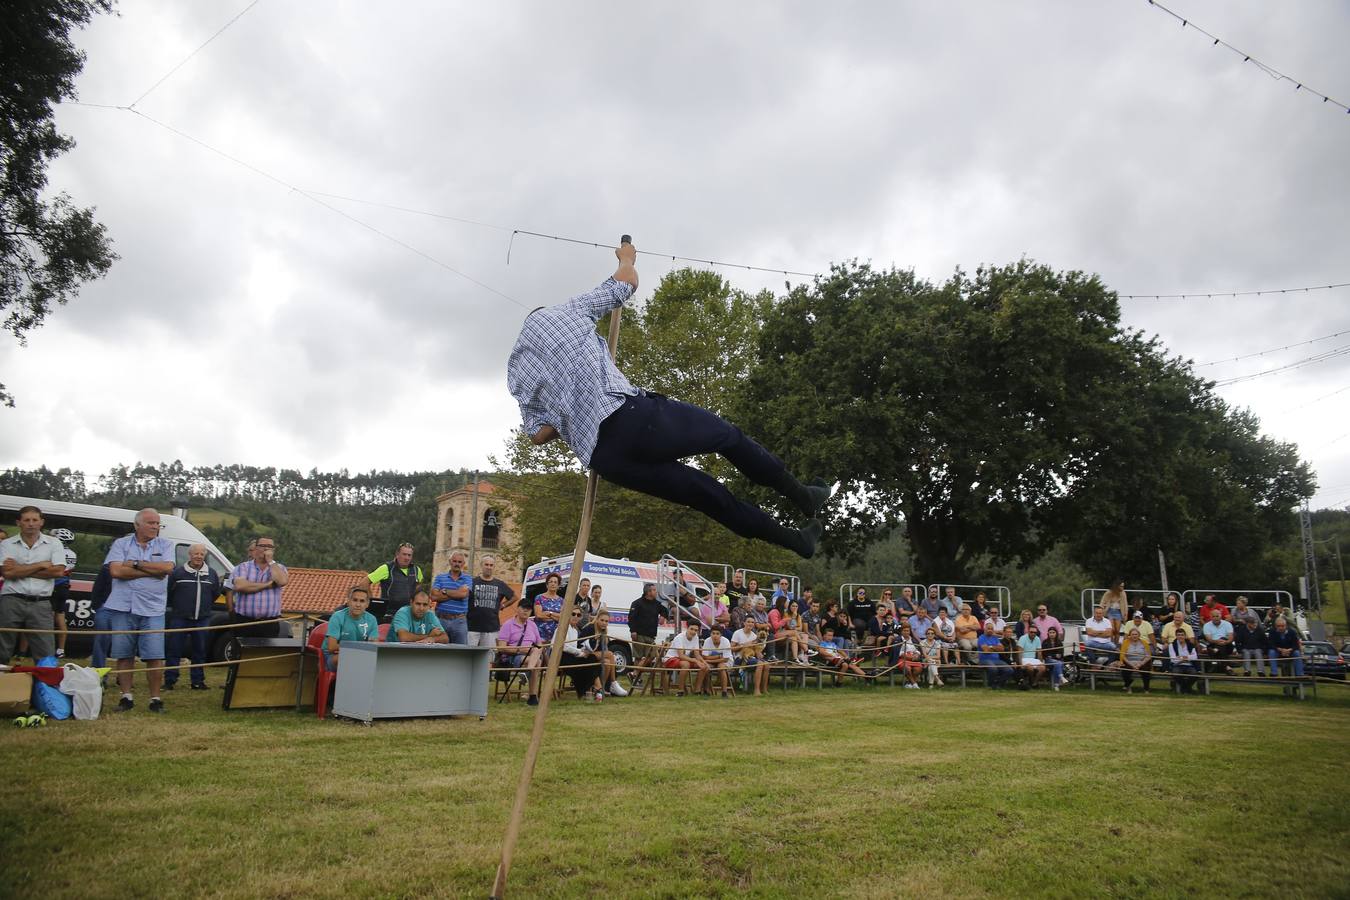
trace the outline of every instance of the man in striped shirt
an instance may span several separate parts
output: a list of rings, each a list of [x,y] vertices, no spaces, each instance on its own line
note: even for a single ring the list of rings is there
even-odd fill
[[[787,471],[783,463],[736,427],[707,410],[634,387],[615,365],[594,326],[601,316],[627,301],[638,287],[634,246],[624,242],[616,252],[620,264],[612,276],[595,289],[557,306],[535,309],[526,319],[508,362],[508,387],[520,406],[524,430],[537,446],[561,437],[582,462],[610,482],[699,510],[741,536],[766,540],[808,557],[813,555],[823,527],[815,516],[831,492],[822,480],[803,485]],[[773,488],[796,505],[810,521],[799,530],[783,526],[756,505],[738,499],[716,479],[678,460],[706,453],[720,453],[753,482]]]
[[[260,535],[253,546],[253,557],[236,566],[231,574],[233,596],[230,601],[229,619],[232,624],[240,624],[245,626],[231,630],[234,637],[275,637],[278,633],[277,623],[264,621],[280,617],[282,588],[288,583],[289,573],[285,566],[273,560],[276,547],[274,538]]]

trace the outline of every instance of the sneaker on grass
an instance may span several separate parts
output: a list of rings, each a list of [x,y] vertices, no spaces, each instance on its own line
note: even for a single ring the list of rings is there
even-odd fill
[[[150,700],[148,708],[151,713],[162,713],[165,711],[163,702],[161,698],[155,697]]]
[[[121,712],[129,711],[134,708],[134,701],[130,696],[123,695],[120,699],[114,711]]]
[[[623,697],[628,696],[628,691],[623,688],[615,679],[609,686],[609,692],[612,696],[619,697]]]

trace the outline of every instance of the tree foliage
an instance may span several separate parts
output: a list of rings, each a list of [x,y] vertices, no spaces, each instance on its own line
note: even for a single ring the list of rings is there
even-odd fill
[[[75,97],[74,81],[86,58],[72,43],[71,30],[86,25],[95,14],[112,12],[112,0],[15,0],[6,4],[0,31],[0,317],[0,326],[23,343],[27,332],[41,325],[55,304],[63,304],[78,293],[82,282],[102,277],[117,258],[104,227],[95,221],[92,210],[77,207],[65,192],[44,200],[48,163],[74,146],[73,140],[54,129],[52,104]],[[0,402],[13,406],[13,398],[0,384]]]
[[[854,264],[836,266],[828,277],[790,291],[763,324],[759,358],[741,398],[740,415],[798,470],[842,481],[842,491],[827,509],[827,549],[854,559],[876,533],[902,526],[914,554],[915,573],[924,581],[966,581],[979,559],[994,565],[1033,561],[1060,540],[1074,538],[1075,557],[1097,579],[1144,570],[1144,548],[1165,542],[1181,557],[1200,561],[1207,552],[1205,521],[1229,521],[1236,550],[1220,563],[1232,565],[1276,537],[1290,507],[1310,490],[1310,476],[1291,448],[1260,437],[1250,416],[1231,411],[1180,361],[1168,359],[1156,342],[1120,328],[1118,301],[1096,278],[1021,261],[932,284],[904,272]]]
[[[726,410],[751,368],[761,321],[773,302],[770,293],[749,294],[733,289],[716,273],[682,268],[667,275],[644,306],[624,311],[617,364],[635,385],[718,411]],[[591,552],[602,555],[650,560],[668,552],[685,559],[724,562],[782,572],[794,557],[777,547],[740,538],[697,512],[601,481],[590,539]],[[527,561],[571,552],[575,545],[586,481],[580,463],[560,441],[537,448],[518,432],[508,440],[498,480],[514,500],[509,500],[521,545],[510,548]],[[718,457],[694,461],[710,473],[726,476],[729,466]],[[597,324],[601,333],[607,333],[607,319]]]

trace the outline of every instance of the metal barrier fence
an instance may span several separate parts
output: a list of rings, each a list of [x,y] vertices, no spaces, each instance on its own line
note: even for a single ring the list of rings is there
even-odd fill
[[[1287,591],[1271,589],[1193,589],[1182,592],[1183,607],[1188,611],[1196,610],[1202,607],[1204,596],[1213,595],[1231,609],[1234,605],[1237,596],[1246,596],[1249,602],[1249,607],[1264,613],[1277,601],[1287,610],[1293,611],[1293,596]],[[1257,598],[1265,598],[1268,602],[1261,604]]]
[[[889,583],[848,583],[841,585],[839,598],[840,608],[847,610],[848,602],[859,588],[870,590],[874,588],[881,590],[892,589],[894,593],[893,600],[898,605],[901,591],[906,588],[912,589],[914,603],[921,599],[927,590],[924,585],[915,583],[911,584],[896,582]]]
[[[794,599],[799,599],[801,595],[800,578],[792,574],[749,569],[739,569],[743,574],[747,586],[751,575],[757,575],[769,576],[769,582],[757,579],[760,583],[760,592],[772,603],[771,599],[778,586],[779,580],[786,578],[789,582],[789,591]]]
[[[1131,606],[1136,596],[1143,596],[1152,602],[1145,603],[1146,610],[1162,610],[1165,606],[1165,597],[1170,594],[1176,594],[1180,598],[1179,592],[1174,591],[1152,590],[1126,590]],[[1091,618],[1093,609],[1101,598],[1108,592],[1110,588],[1087,588],[1080,593],[1080,613],[1084,620]],[[1124,614],[1127,618],[1131,613],[1127,609]]]

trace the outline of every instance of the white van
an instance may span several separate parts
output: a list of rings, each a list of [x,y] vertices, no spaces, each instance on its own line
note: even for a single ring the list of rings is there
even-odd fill
[[[621,672],[634,658],[628,624],[628,615],[631,604],[641,596],[646,583],[658,584],[658,595],[671,594],[678,577],[687,591],[700,599],[712,593],[713,585],[695,571],[668,557],[661,561],[648,563],[602,557],[587,552],[581,576],[603,587],[602,602],[610,614],[608,630],[610,650],[615,654],[616,672]],[[547,576],[559,573],[565,586],[572,573],[572,554],[539,561],[526,569],[523,587],[523,602],[529,605],[545,590]],[[658,629],[657,642],[662,642],[674,633],[676,620],[686,618],[689,612],[673,609],[667,597],[661,600],[667,610]]]
[[[133,532],[136,510],[5,495],[0,495],[0,524],[10,536],[18,532],[15,526],[18,510],[25,506],[34,506],[42,511],[44,518],[43,531],[50,534],[61,528],[70,531],[74,537],[62,542],[78,556],[71,576],[70,593],[66,602],[67,650],[71,655],[82,655],[90,650],[92,639],[86,635],[95,625],[90,596],[94,581],[114,540]],[[162,514],[160,535],[175,544],[175,564],[185,564],[191,544],[202,543],[207,549],[206,564],[225,581],[234,567],[219,549],[180,514]],[[221,624],[225,619],[224,606],[221,602],[211,624]],[[224,649],[213,647],[212,659],[224,658],[215,651]]]

